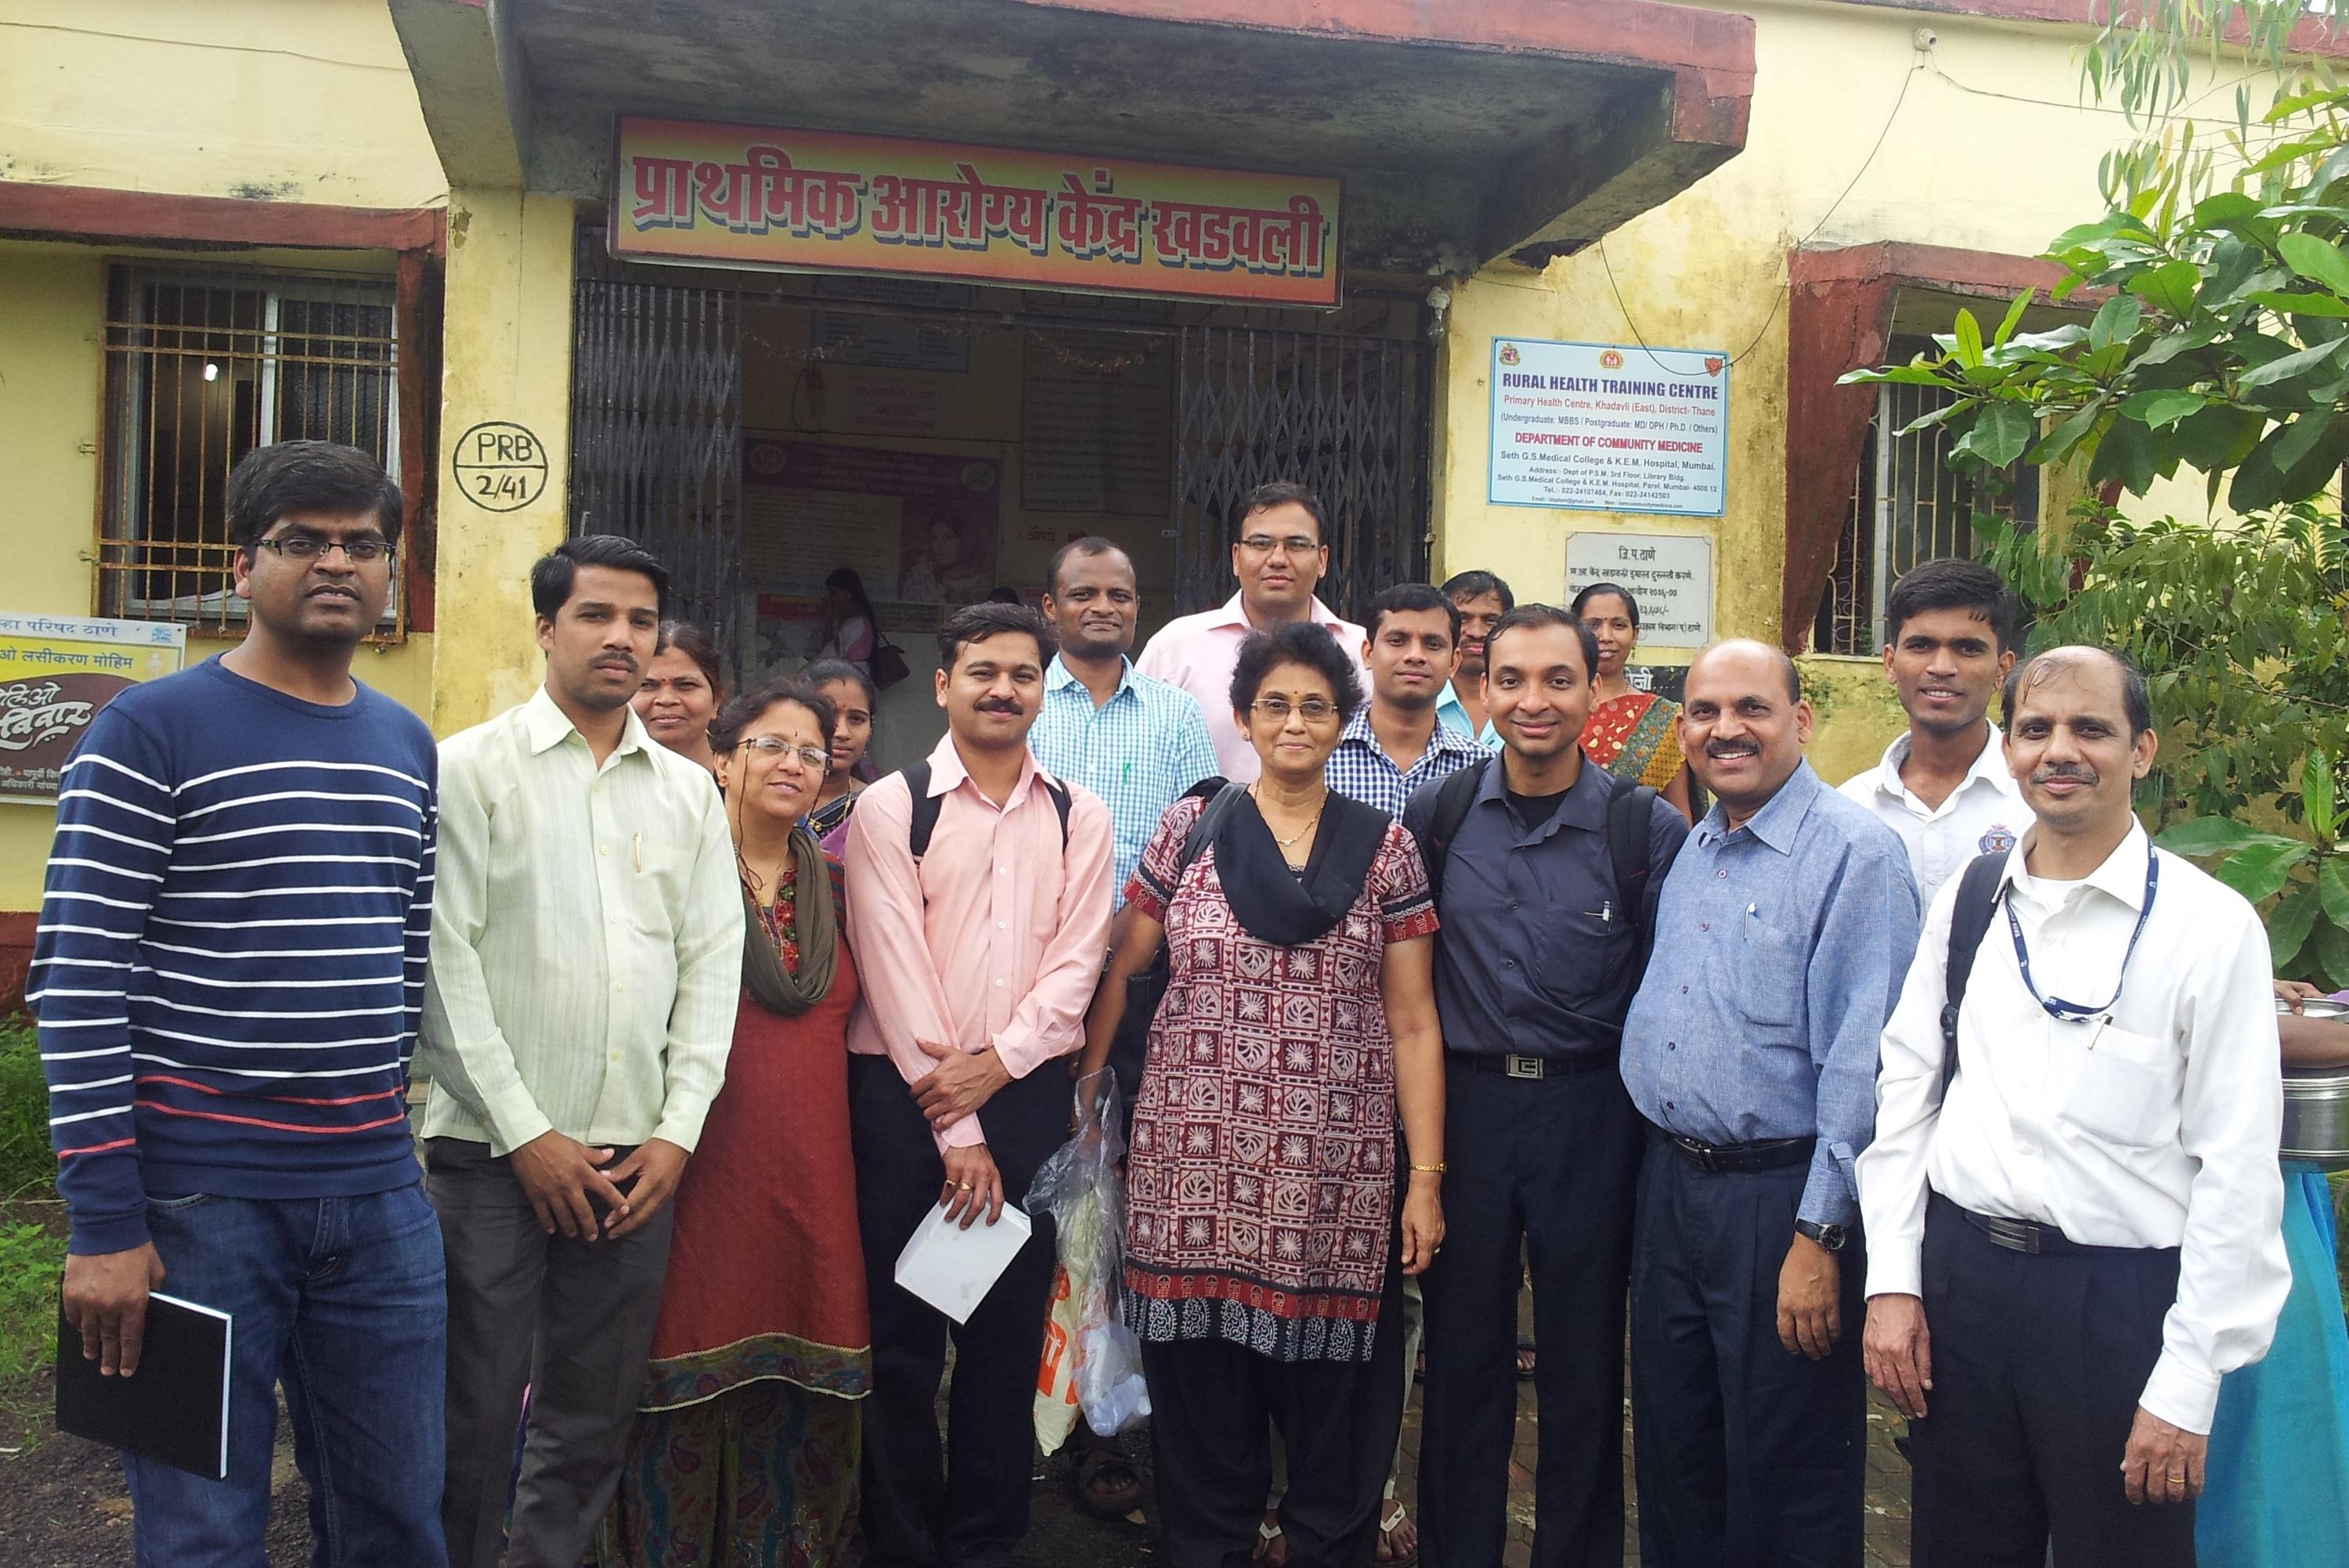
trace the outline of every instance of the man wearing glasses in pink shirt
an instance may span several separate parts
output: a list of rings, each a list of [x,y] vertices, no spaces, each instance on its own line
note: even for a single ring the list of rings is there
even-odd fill
[[[1328,630],[1354,665],[1365,690],[1371,684],[1361,653],[1369,637],[1363,628],[1337,617],[1314,593],[1330,562],[1326,516],[1319,499],[1303,484],[1282,481],[1257,486],[1236,507],[1231,559],[1239,591],[1224,606],[1172,620],[1153,637],[1134,666],[1141,674],[1178,686],[1193,695],[1206,717],[1224,778],[1235,782],[1253,782],[1259,773],[1257,754],[1238,730],[1231,709],[1230,686],[1239,647],[1250,633],[1308,619]]]
[[[1054,1257],[1050,1217],[1033,1216],[1034,1234],[964,1324],[952,1328],[957,1361],[944,1454],[935,1413],[950,1322],[893,1281],[897,1253],[934,1206],[968,1225],[996,1222],[1067,1135],[1072,1090],[1060,1057],[1076,1052],[1106,951],[1112,911],[1112,829],[1101,799],[1043,770],[1027,747],[1054,642],[1048,622],[1028,606],[985,603],[952,613],[941,631],[936,693],[949,732],[926,760],[870,787],[850,821],[846,848],[847,928],[864,992],[849,1026],[851,1132],[873,1332],[874,1386],[864,1406],[862,1518],[869,1568],[971,1568],[1005,1563],[1028,1525],[1035,1387]]]

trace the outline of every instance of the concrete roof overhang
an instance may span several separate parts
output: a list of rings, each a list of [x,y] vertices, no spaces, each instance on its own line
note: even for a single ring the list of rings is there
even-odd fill
[[[622,113],[854,130],[1346,177],[1348,269],[1408,277],[1465,273],[1506,255],[1535,264],[1575,250],[1685,188],[1744,147],[1754,68],[1751,18],[1640,0],[389,0],[432,135],[451,185],[512,186],[591,201],[609,196],[614,117]]]

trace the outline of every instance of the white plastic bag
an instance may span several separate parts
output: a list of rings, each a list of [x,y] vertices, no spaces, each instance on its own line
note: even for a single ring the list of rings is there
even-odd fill
[[[1038,1395],[1039,1437],[1048,1453],[1057,1448],[1072,1424],[1063,1413],[1070,1399],[1081,1408],[1091,1429],[1105,1437],[1129,1429],[1150,1414],[1138,1343],[1120,1315],[1125,1196],[1121,1165],[1125,1150],[1113,1076],[1106,1068],[1080,1080],[1075,1090],[1080,1130],[1044,1163],[1025,1198],[1030,1213],[1050,1212],[1055,1220],[1059,1270]]]

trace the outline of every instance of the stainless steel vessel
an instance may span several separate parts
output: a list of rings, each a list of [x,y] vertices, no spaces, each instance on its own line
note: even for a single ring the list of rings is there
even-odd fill
[[[2349,1066],[2296,1068],[2287,1066],[2283,1075],[2284,1104],[2281,1153],[2283,1158],[2313,1161],[2327,1171],[2349,1170]],[[2349,1023],[2349,1006],[2330,1000],[2312,1000],[2302,1005],[2302,1016]],[[2279,1014],[2291,1011],[2289,1005],[2278,1002]]]

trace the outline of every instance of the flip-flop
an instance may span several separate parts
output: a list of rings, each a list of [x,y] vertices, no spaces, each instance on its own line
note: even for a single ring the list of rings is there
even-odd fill
[[[1389,1545],[1386,1537],[1396,1528],[1409,1520],[1408,1511],[1399,1499],[1386,1499],[1385,1506],[1391,1512],[1383,1512],[1379,1527],[1381,1545]],[[1411,1568],[1420,1561],[1420,1551],[1415,1547],[1406,1554],[1391,1555],[1380,1561],[1385,1568]]]
[[[1140,1506],[1143,1497],[1143,1483],[1134,1464],[1111,1448],[1089,1448],[1078,1460],[1075,1474],[1076,1500],[1084,1511],[1102,1518],[1122,1518]],[[1102,1490],[1094,1485],[1105,1470],[1123,1473],[1123,1482]]]
[[[1259,1542],[1251,1558],[1255,1561],[1273,1564],[1285,1564],[1287,1561],[1284,1532],[1276,1520],[1268,1519],[1258,1524]],[[1280,1549],[1278,1556],[1273,1555],[1276,1546]]]
[[[1519,1335],[1516,1343],[1516,1349],[1520,1357],[1536,1351],[1537,1347],[1534,1336],[1530,1335]],[[1517,1363],[1516,1377],[1519,1381],[1529,1381],[1535,1377],[1535,1368],[1526,1366],[1521,1358]]]

